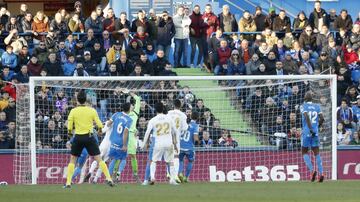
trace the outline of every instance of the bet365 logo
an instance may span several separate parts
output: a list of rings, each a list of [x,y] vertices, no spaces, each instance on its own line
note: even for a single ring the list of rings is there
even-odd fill
[[[300,181],[300,175],[298,171],[299,167],[298,165],[286,165],[288,166],[278,165],[274,166],[271,168],[264,166],[257,166],[253,167],[249,166],[242,169],[244,170],[231,170],[226,173],[223,171],[219,170],[214,166],[209,166],[210,178],[210,182],[222,182],[229,181],[227,182],[250,181],[271,181]]]

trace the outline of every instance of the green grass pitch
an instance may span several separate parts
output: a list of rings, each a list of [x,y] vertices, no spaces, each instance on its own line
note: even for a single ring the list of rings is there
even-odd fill
[[[166,184],[157,184],[153,186],[143,186],[135,184],[125,185],[118,185],[112,188],[102,184],[96,185],[87,184],[85,185],[75,185],[70,189],[63,189],[61,185],[22,185],[0,186],[0,201],[7,202],[73,202],[77,201],[92,202],[118,201],[125,202],[138,202],[153,201],[160,202],[164,201],[169,202],[175,201],[184,202],[196,201],[213,202],[240,202],[244,201],[249,202],[291,202],[295,201],[302,202],[333,202],[360,202],[360,181],[328,181],[323,183],[297,182],[261,182],[221,183],[193,183],[183,184],[179,186],[173,186]]]

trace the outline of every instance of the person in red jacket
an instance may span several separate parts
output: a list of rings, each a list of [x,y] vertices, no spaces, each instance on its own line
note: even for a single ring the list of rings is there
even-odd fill
[[[212,8],[211,4],[207,4],[205,7],[205,11],[202,17],[206,25],[205,24],[206,32],[207,39],[209,39],[211,37],[212,33],[216,32],[216,31],[219,27],[219,21],[216,15],[212,12]]]
[[[220,42],[220,48],[218,48],[216,54],[217,54],[218,64],[215,68],[214,70],[214,74],[217,75],[226,75],[227,73],[227,64],[229,57],[230,59],[231,54],[231,50],[228,46],[228,44],[226,40],[222,39]]]
[[[195,4],[192,14],[189,16],[191,20],[190,29],[190,36],[191,52],[190,63],[190,67],[194,67],[195,63],[196,67],[200,67],[200,63],[202,58],[204,55],[204,44],[206,44],[206,30],[204,29],[206,25],[203,19],[202,20],[202,15],[200,12],[200,6]],[[194,62],[195,57],[196,47],[197,47],[199,51],[196,63]]]
[[[350,44],[349,44],[345,47],[343,47],[344,57],[344,59],[345,63],[349,65],[355,63],[359,61],[359,57],[357,53],[354,50]]]

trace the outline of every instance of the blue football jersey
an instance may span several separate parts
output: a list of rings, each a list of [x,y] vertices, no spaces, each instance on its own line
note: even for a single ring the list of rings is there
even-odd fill
[[[113,126],[112,125],[113,129],[112,132],[110,136],[110,140],[112,144],[116,144],[117,146],[122,147],[124,143],[123,144],[123,135],[126,128],[129,130],[130,127],[132,123],[132,119],[126,114],[121,112],[117,112],[112,116]],[[125,144],[127,145],[128,143],[127,141]],[[126,139],[129,140],[129,139],[130,138]]]
[[[194,150],[194,135],[197,134],[198,134],[199,129],[199,125],[194,121],[193,120],[189,123],[188,128],[189,129],[182,134],[181,133],[180,148],[182,150],[188,151],[189,150]]]
[[[305,102],[301,107],[302,123],[302,135],[311,136],[310,131],[310,129],[307,124],[306,121],[304,113],[307,112],[307,114],[310,120],[312,129],[315,134],[316,132],[316,136],[318,136],[319,128],[319,115],[321,112],[320,105],[309,102]]]

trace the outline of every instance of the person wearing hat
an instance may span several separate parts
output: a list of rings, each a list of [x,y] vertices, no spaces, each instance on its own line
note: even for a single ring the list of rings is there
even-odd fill
[[[106,54],[107,62],[109,64],[113,63],[120,59],[120,55],[122,50],[122,46],[120,41],[119,40],[115,40],[117,41],[114,41],[113,45],[108,51]]]
[[[266,17],[265,22],[265,28],[267,28],[272,29],[273,27],[273,23],[276,16],[277,16],[276,11],[274,7],[270,7],[269,9],[269,13]]]
[[[262,8],[259,6],[257,6],[256,9],[254,16],[254,19],[256,27],[257,28],[256,31],[264,31],[266,27],[265,21],[266,23],[266,14],[265,16],[262,12]]]
[[[98,74],[97,69],[98,71],[98,66],[94,60],[92,60],[91,56],[91,52],[89,51],[85,51],[84,53],[84,57],[83,66],[86,72],[91,76],[97,76]]]
[[[236,50],[233,50],[227,64],[228,72],[227,70],[227,75],[245,75],[246,73],[246,68],[244,62],[242,61],[238,50],[234,49]]]
[[[75,9],[73,13],[75,14],[75,13],[79,15],[79,18],[82,23],[84,23],[86,18],[85,17],[82,11],[82,5],[80,1],[76,1],[74,4],[74,9]]]

